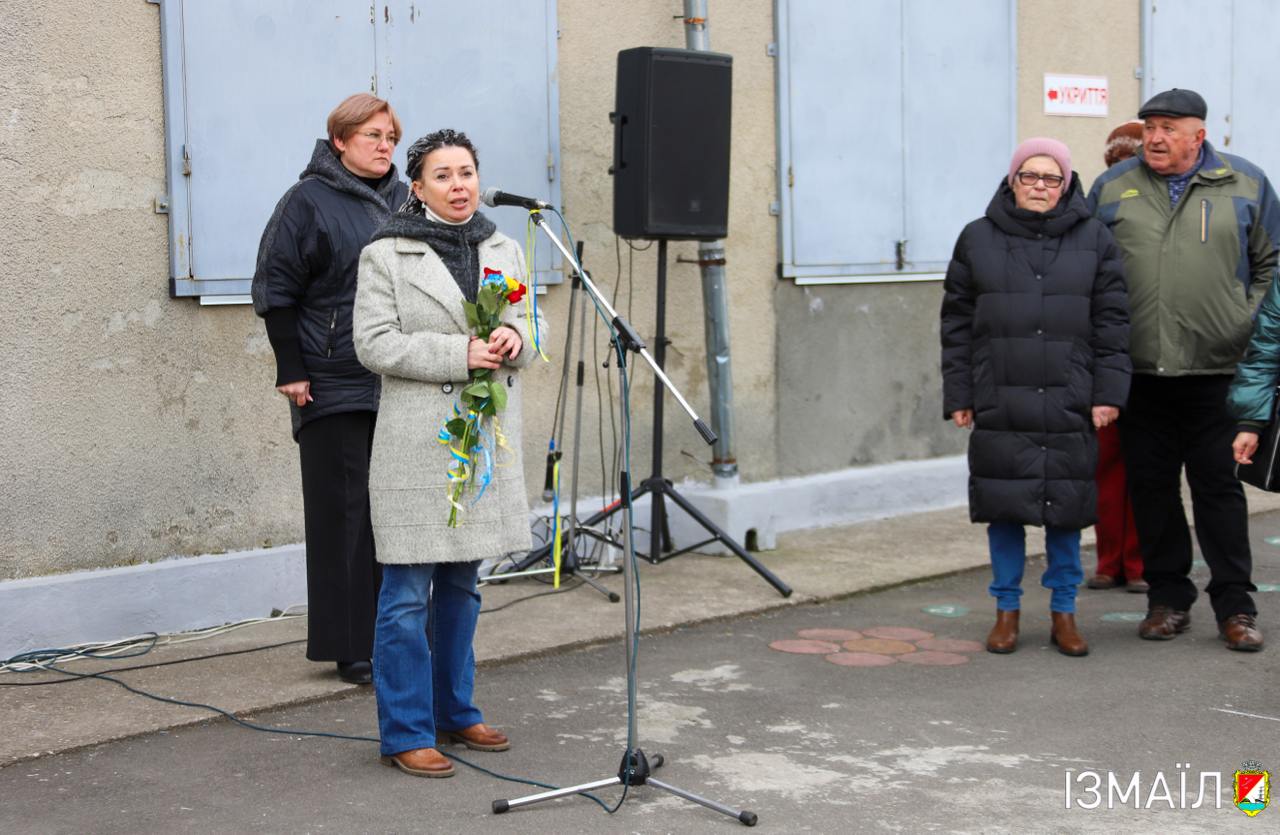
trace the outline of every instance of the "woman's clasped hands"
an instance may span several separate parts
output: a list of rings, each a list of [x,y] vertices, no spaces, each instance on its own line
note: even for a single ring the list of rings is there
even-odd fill
[[[517,358],[522,348],[522,340],[518,332],[512,328],[503,326],[494,330],[487,341],[473,335],[468,346],[468,369],[499,369],[504,356],[512,360]]]

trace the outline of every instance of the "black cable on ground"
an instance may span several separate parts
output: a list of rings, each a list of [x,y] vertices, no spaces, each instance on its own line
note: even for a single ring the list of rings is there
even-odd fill
[[[290,644],[305,643],[306,638],[279,643],[227,652],[212,653],[196,657],[126,667],[100,672],[78,672],[51,665],[44,667],[47,671],[56,672],[67,677],[50,681],[16,681],[0,684],[4,686],[38,686],[48,684],[60,684],[87,679],[97,679],[119,685],[130,693],[168,704],[176,704],[180,707],[190,707],[213,712],[243,727],[264,734],[278,734],[284,736],[319,736],[326,739],[345,739],[365,743],[378,743],[382,741],[374,736],[355,736],[347,734],[335,734],[323,731],[294,730],[254,724],[222,708],[199,702],[190,702],[152,693],[109,675],[130,670],[143,670],[191,661],[201,661],[210,658],[218,658],[280,647],[286,647]],[[498,780],[533,786],[540,789],[558,790],[559,786],[533,780],[502,774],[451,753],[449,757],[466,766]],[[585,791],[579,791],[580,796],[590,800],[612,816],[623,805],[621,800],[611,809],[603,800]],[[626,788],[622,788],[622,799],[626,798]],[[71,654],[75,651],[61,651],[61,654]]]
[[[559,589],[534,593],[488,609],[481,609],[479,614],[495,613],[511,607],[517,604],[541,597],[560,594],[573,590],[584,584],[583,580],[572,578]],[[571,581],[574,585],[568,585]]]
[[[116,673],[161,667],[197,661],[233,656],[303,643],[307,639],[298,639],[243,649],[214,653],[167,661],[113,668],[105,672]],[[61,679],[37,682],[0,682],[0,686],[12,686],[23,687],[40,686],[82,680],[88,674],[79,674],[49,666],[44,669],[61,673],[70,677]],[[148,647],[145,652],[113,657],[129,657],[146,654],[153,647]],[[61,655],[78,654],[73,650],[60,650]],[[16,657],[4,663],[14,663],[20,661],[22,657]],[[85,657],[98,658],[103,656],[86,655]],[[25,672],[38,672],[38,669]]]

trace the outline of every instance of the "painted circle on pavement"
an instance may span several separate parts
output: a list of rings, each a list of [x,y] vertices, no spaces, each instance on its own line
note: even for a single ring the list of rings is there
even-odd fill
[[[864,638],[864,639],[845,641],[842,646],[848,651],[892,655],[897,655],[916,652],[918,648],[913,644],[905,641],[877,638]]]
[[[892,665],[898,662],[894,656],[863,652],[838,652],[825,657],[826,661],[840,666],[863,667],[876,667]]]
[[[819,640],[789,639],[774,641],[769,645],[771,649],[783,652],[802,654],[827,654],[839,652],[840,644]]]
[[[940,617],[955,618],[962,617],[970,611],[968,607],[950,604],[938,604],[922,607],[922,611],[928,614]]]
[[[902,656],[899,660],[908,663],[931,666],[953,666],[968,663],[970,660],[969,656],[953,653],[926,650],[909,655]]]
[[[834,628],[811,628],[801,630],[797,633],[800,638],[824,641],[841,642],[848,640],[855,640],[863,637],[862,633],[853,630]]]
[[[1258,592],[1275,592],[1280,591],[1280,585],[1268,583],[1258,583],[1256,586]]]
[[[870,637],[899,641],[917,641],[934,637],[934,633],[907,627],[874,627],[870,629],[863,630],[863,634]]]

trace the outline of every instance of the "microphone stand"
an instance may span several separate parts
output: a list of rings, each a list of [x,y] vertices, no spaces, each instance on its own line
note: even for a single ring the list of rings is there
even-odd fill
[[[664,759],[659,753],[648,757],[637,745],[637,716],[636,701],[637,685],[636,656],[638,628],[635,618],[634,590],[637,586],[633,537],[630,475],[624,468],[620,473],[623,518],[625,637],[628,690],[627,747],[616,775],[595,781],[511,799],[493,800],[492,807],[493,814],[501,814],[520,807],[614,785],[633,786],[650,785],[738,820],[749,827],[757,823],[756,813],[735,809],[653,778],[651,771],[663,765]],[[628,350],[644,358],[661,382],[694,421],[695,428],[708,444],[715,443],[716,435],[697,415],[649,353],[643,341],[628,321],[617,312],[591,281],[567,247],[556,236],[538,210],[530,210],[530,217],[574,267],[595,303],[609,315],[615,333],[614,346],[624,387]]]

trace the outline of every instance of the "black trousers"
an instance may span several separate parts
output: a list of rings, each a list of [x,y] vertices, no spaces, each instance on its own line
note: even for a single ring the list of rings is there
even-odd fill
[[[355,661],[371,659],[381,569],[375,558],[369,503],[368,480],[376,412],[360,411],[326,416],[304,424],[298,435],[300,453],[305,523],[308,598],[308,641],[306,657],[316,661]]]
[[[1212,576],[1207,590],[1217,621],[1238,613],[1257,614],[1250,592],[1257,591],[1251,580],[1252,565],[1246,501],[1243,488],[1235,476],[1231,445],[1237,426],[1224,405],[1231,376],[1158,377],[1136,373],[1133,378],[1128,405],[1119,423],[1135,521],[1144,561],[1144,578],[1150,585],[1149,602],[1188,611],[1198,594],[1189,576],[1192,565],[1192,543],[1181,497],[1181,474],[1184,464],[1191,493],[1196,536]]]

